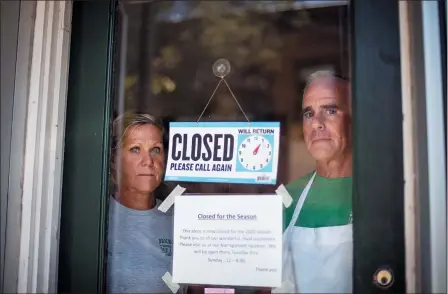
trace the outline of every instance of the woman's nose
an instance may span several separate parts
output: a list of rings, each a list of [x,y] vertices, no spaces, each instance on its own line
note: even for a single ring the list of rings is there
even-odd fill
[[[143,161],[144,162],[142,162],[144,166],[148,166],[150,167],[154,165],[154,161],[151,155],[152,154],[146,153],[144,156]]]

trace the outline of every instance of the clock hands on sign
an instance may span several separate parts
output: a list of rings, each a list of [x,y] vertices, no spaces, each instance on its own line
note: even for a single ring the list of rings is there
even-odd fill
[[[257,154],[259,149],[261,145],[260,143],[255,149],[253,152],[253,155],[256,155]]]

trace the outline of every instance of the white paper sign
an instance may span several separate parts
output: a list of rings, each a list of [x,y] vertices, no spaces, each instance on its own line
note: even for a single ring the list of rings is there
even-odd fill
[[[168,158],[165,177],[165,181],[232,183],[275,184],[277,179],[278,158],[279,152],[280,122],[250,122],[222,122],[172,122],[170,126],[170,134]]]
[[[233,286],[276,287],[281,286],[282,262],[282,196],[276,195],[183,195],[175,197],[174,224],[173,271],[173,282],[178,283]]]

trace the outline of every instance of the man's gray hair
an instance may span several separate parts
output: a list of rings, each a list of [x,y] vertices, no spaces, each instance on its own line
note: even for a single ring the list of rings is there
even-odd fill
[[[348,82],[348,80],[334,71],[332,70],[319,70],[315,72],[314,72],[308,76],[305,87],[304,92],[306,92],[306,91],[311,84],[318,79],[327,78],[333,79],[341,81]]]
[[[309,75],[306,81],[306,84],[304,89],[303,94],[304,95],[312,83],[319,79],[327,79],[325,78],[333,79],[336,81],[342,82],[347,84],[348,85],[350,81],[346,78],[342,76],[331,70],[319,70]],[[351,114],[351,109],[352,99],[350,91],[350,86],[348,86],[348,92],[347,95],[350,112]]]
[[[141,113],[136,113],[128,112],[119,116],[114,120],[113,125],[113,137],[112,148],[115,149],[119,147],[122,142],[124,137],[127,135],[127,131],[133,126],[148,125],[153,125],[157,127],[161,132],[162,138],[164,138],[165,133],[165,129],[161,120],[149,114]]]

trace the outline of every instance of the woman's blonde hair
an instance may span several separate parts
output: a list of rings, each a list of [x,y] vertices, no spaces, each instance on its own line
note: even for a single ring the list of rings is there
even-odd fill
[[[113,122],[113,126],[112,131],[113,132],[112,149],[115,151],[122,143],[124,138],[127,134],[128,130],[134,126],[147,125],[153,125],[157,127],[160,131],[164,140],[165,134],[165,129],[161,120],[149,114],[140,113],[127,112],[117,117]]]

